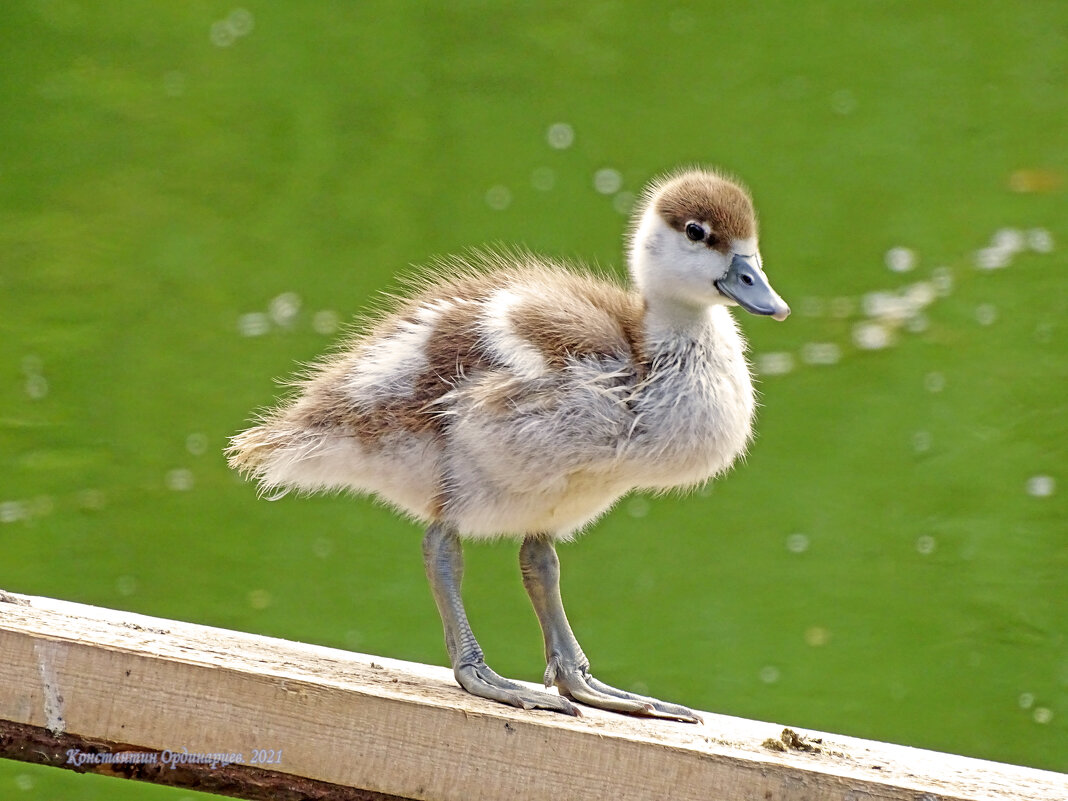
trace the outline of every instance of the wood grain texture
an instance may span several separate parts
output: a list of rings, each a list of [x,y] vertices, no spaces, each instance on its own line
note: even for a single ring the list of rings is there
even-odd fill
[[[14,724],[0,730],[0,755],[22,759],[18,737],[35,738],[48,765],[82,741],[96,748],[193,755],[236,754],[242,758],[227,767],[196,762],[188,787],[255,799],[255,782],[307,781],[308,793],[291,798],[408,798],[432,801],[541,801],[576,798],[634,801],[640,799],[805,801],[984,801],[988,799],[1063,801],[1068,797],[1068,775],[1025,768],[707,713],[703,725],[641,720],[588,709],[579,720],[548,712],[525,712],[469,696],[455,685],[450,670],[49,599],[0,593],[0,719]],[[111,766],[101,772],[155,781],[168,771]],[[251,765],[257,749],[282,753],[279,762]],[[365,795],[328,795],[329,786],[354,789]]]
[[[55,734],[42,727],[0,720],[0,757],[19,761],[68,769],[80,773],[90,773],[212,793],[257,801],[406,801],[400,797],[317,781],[290,774],[238,764],[221,765],[208,763],[174,764],[165,754],[127,743],[118,743],[74,734]]]

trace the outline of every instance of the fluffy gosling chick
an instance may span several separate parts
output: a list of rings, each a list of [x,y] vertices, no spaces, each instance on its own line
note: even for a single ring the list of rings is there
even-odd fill
[[[633,489],[660,490],[697,485],[724,471],[745,449],[753,431],[754,395],[743,339],[728,306],[783,320],[790,312],[762,271],[753,203],[744,187],[712,170],[693,169],[667,176],[649,185],[636,210],[627,252],[632,287],[578,268],[525,253],[479,253],[438,262],[417,289],[301,379],[295,395],[232,440],[228,453],[230,465],[255,479],[265,491],[345,489],[373,495],[428,526],[422,547],[428,578],[444,627],[446,644],[457,682],[475,695],[513,705],[578,714],[573,702],[634,714],[697,722],[691,709],[615,689],[595,679],[564,614],[555,541],[570,538]],[[547,686],[556,685],[559,694],[533,692],[492,672],[468,623],[460,591],[463,566],[460,539],[518,537],[523,580],[544,634]]]

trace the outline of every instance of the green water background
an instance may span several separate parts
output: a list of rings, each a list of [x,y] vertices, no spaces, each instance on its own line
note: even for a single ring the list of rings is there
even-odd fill
[[[652,175],[688,162],[722,165],[749,183],[761,214],[764,265],[795,313],[785,324],[741,315],[761,377],[760,433],[745,462],[706,491],[683,497],[630,497],[576,543],[562,547],[564,597],[577,632],[601,679],[708,710],[1059,770],[1068,770],[1065,288],[1068,6],[1061,2],[478,3],[134,3],[12,0],[2,10],[0,55],[0,587],[429,663],[446,663],[440,629],[422,570],[418,529],[365,500],[334,497],[264,501],[225,468],[225,439],[280,392],[277,382],[333,343],[335,324],[363,310],[410,265],[469,246],[504,241],[621,270],[621,236],[632,197]],[[469,546],[465,597],[491,664],[503,674],[537,681],[543,668],[539,632],[518,578],[515,543]],[[0,762],[2,798],[176,798],[191,794]],[[930,301],[899,323],[873,315],[880,291]]]

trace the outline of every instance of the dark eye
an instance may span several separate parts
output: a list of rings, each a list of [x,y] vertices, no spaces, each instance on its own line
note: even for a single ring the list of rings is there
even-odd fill
[[[689,239],[696,242],[704,239],[706,235],[705,229],[699,224],[695,222],[689,222],[685,228],[685,233]]]

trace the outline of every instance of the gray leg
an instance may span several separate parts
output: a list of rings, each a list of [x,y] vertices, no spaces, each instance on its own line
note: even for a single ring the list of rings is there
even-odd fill
[[[474,695],[526,709],[546,709],[577,715],[578,711],[565,697],[530,691],[498,675],[486,665],[483,653],[471,629],[464,608],[460,592],[463,570],[461,543],[455,531],[442,524],[434,524],[428,528],[423,543],[424,560],[429,581],[443,624],[446,644],[456,679],[461,686]]]
[[[521,547],[520,560],[524,583],[543,631],[547,666],[545,677],[545,686],[556,685],[561,694],[594,707],[646,716],[666,718],[690,722],[700,722],[700,717],[687,708],[619,690],[601,682],[590,674],[589,663],[571,629],[564,610],[559,589],[559,562],[552,539],[546,536],[526,537]]]

